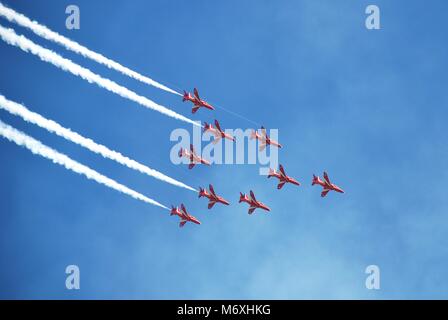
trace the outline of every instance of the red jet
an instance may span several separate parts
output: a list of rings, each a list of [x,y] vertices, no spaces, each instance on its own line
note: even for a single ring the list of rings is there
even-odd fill
[[[188,168],[191,169],[195,166],[196,163],[202,163],[200,164],[210,165],[210,162],[197,155],[192,144],[190,144],[190,151],[186,149],[181,148],[178,153],[179,157],[185,157],[189,159],[190,161]]]
[[[275,169],[269,169],[269,171],[268,178],[273,177],[275,177],[279,179],[279,183],[277,187],[277,189],[281,189],[285,184],[286,183],[290,183],[300,186],[300,184],[298,181],[291,177],[287,176],[284,169],[282,165],[280,164],[278,173]]]
[[[320,178],[313,175],[312,185],[318,184],[319,185],[323,187],[323,190],[321,194],[321,197],[325,197],[326,196],[328,192],[332,190],[340,193],[344,193],[344,192],[341,188],[330,182],[329,178],[326,172],[323,173],[324,179],[324,181],[323,182]]]
[[[277,142],[277,141],[270,139],[266,132],[266,129],[262,126],[260,131],[262,132],[258,133],[255,129],[251,134],[250,139],[255,139],[260,141],[259,146],[259,151],[263,151],[267,145],[272,145],[282,149],[282,145]]]
[[[194,90],[194,95],[191,95],[191,93],[187,92],[184,89],[183,102],[188,101],[192,102],[193,104],[192,113],[196,113],[197,110],[201,107],[208,108],[206,109],[214,110],[214,107],[199,97],[198,91],[195,87]]]
[[[229,205],[229,202],[223,198],[217,195],[216,194],[212,185],[210,183],[209,187],[210,193],[209,191],[208,193],[206,189],[199,188],[199,198],[201,197],[205,197],[209,199],[208,209],[211,209],[217,202],[221,203],[225,205]]]
[[[181,209],[180,209],[177,207],[172,206],[171,212],[170,215],[175,215],[179,216],[181,220],[179,224],[179,227],[183,227],[184,226],[186,222],[192,222],[196,224],[200,225],[201,223],[198,219],[188,213],[184,205],[182,203],[181,205]]]
[[[214,121],[216,128],[214,128],[212,124],[206,124],[208,123],[204,122],[204,131],[202,132],[206,133],[207,131],[212,133],[215,137],[215,139],[212,143],[216,144],[217,143],[218,143],[220,139],[224,138],[233,141],[235,141],[235,138],[229,134],[225,133],[221,128],[218,121],[216,120]]]
[[[254,194],[252,190],[250,192],[250,196],[248,196],[240,192],[240,196],[239,203],[244,202],[248,203],[250,206],[248,212],[248,214],[252,214],[253,213],[255,209],[259,208],[268,211],[271,209],[261,202],[257,201]]]

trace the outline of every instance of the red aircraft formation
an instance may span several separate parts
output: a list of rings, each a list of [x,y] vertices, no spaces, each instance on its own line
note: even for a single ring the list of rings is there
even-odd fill
[[[268,146],[274,146],[282,149],[282,145],[268,136],[264,127],[261,127],[260,131],[254,130],[251,132],[250,139],[255,139],[259,141],[259,150],[262,151]],[[284,167],[280,163],[278,171],[274,169],[269,169],[268,178],[274,177],[280,180],[276,188],[280,190],[287,182],[295,185],[300,186],[300,182],[286,174]],[[270,211],[269,207],[256,199],[254,192],[250,189],[250,196],[240,192],[239,203],[245,202],[249,205],[248,214],[252,214],[257,209],[261,209],[266,211]],[[222,197],[216,194],[212,185],[210,183],[209,190],[199,187],[198,198],[204,197],[209,199],[208,209],[212,209],[217,202],[226,205],[230,203]],[[192,113],[196,113],[198,109],[202,107],[214,111],[214,107],[199,97],[198,90],[194,87],[194,96],[184,90],[183,101],[189,101],[193,103]],[[331,183],[327,173],[323,173],[324,181],[317,176],[313,175],[312,185],[319,184],[322,188],[321,197],[325,197],[329,191],[335,191],[341,193],[345,192],[335,184]],[[215,137],[213,143],[216,144],[222,139],[227,139],[235,142],[234,137],[224,132],[221,128],[219,122],[214,120],[215,127],[211,124],[204,123],[204,133],[209,132]],[[188,168],[191,169],[197,164],[201,164],[210,165],[210,163],[195,152],[192,143],[189,150],[181,148],[179,152],[179,157],[184,157],[189,159],[189,164]],[[196,224],[201,224],[199,220],[188,213],[184,205],[181,204],[180,209],[177,207],[172,207],[171,214],[179,216],[181,220],[178,226],[183,227],[186,222],[192,222]]]

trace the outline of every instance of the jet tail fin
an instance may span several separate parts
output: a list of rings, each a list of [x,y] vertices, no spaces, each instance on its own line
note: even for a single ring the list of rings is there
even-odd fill
[[[269,169],[268,178],[273,177],[275,172],[276,171],[270,168]]]
[[[207,123],[208,122],[204,122],[204,127],[203,131],[204,133],[208,130],[212,129],[212,125]]]
[[[318,183],[319,178],[317,177],[313,174],[312,186],[313,185],[314,185]]]
[[[239,204],[240,203],[244,201],[247,200],[247,196],[244,194],[240,192]]]
[[[199,187],[199,193],[198,198],[200,198],[206,195],[205,194],[205,193],[203,188],[201,187]]]
[[[183,93],[184,93],[182,102],[183,101],[184,102],[188,100],[188,98],[187,100],[188,94],[184,89]]]

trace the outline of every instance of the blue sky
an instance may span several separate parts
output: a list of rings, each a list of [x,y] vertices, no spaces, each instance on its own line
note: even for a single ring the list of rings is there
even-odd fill
[[[303,186],[287,186],[278,192],[275,182],[258,175],[257,165],[226,165],[194,168],[176,167],[169,160],[171,130],[189,126],[144,108],[41,61],[1,41],[0,46],[0,93],[59,123],[193,186],[211,184],[233,204],[206,210],[206,201],[195,194],[136,173],[1,111],[0,119],[96,170],[167,205],[183,202],[204,224],[177,228],[178,220],[158,208],[137,201],[50,163],[1,138],[0,143],[0,298],[97,298],[198,299],[236,298],[335,299],[447,298],[448,229],[446,116],[447,53],[445,17],[448,5],[445,1],[374,1],[381,9],[381,30],[371,32],[364,27],[365,8],[371,1],[134,1],[130,2],[90,1],[1,1],[58,32],[133,69],[176,89],[199,87],[203,97],[271,128],[278,128],[281,143],[280,162]],[[79,56],[1,19],[2,24],[82,65],[188,117],[191,109],[175,96],[147,86]],[[319,188],[310,186],[312,174],[324,171],[347,192],[343,195],[331,194],[322,200]],[[247,206],[237,204],[238,192],[252,189],[273,211],[247,216]],[[218,118],[225,127],[248,128],[253,124],[220,110],[213,112],[200,111],[193,119],[208,121]],[[81,291],[65,290],[65,266],[76,263],[81,269]],[[381,269],[381,290],[373,291],[365,289],[365,268],[373,263]],[[81,9],[81,30],[65,29],[65,7],[76,3]]]

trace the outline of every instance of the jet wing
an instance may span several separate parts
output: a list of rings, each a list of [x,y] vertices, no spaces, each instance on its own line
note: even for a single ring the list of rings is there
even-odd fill
[[[279,189],[280,189],[284,186],[286,182],[284,181],[283,181],[279,183],[277,187]]]
[[[253,201],[257,202],[257,201],[254,194],[252,190],[250,192],[250,196]]]
[[[266,147],[266,143],[260,143],[259,146],[259,150],[260,152],[264,150]]]
[[[198,99],[200,100],[199,93],[198,95],[198,91],[195,87],[194,89],[194,96]]]
[[[254,207],[250,207],[248,211],[248,214],[252,214],[256,208]]]
[[[321,194],[321,197],[325,197],[330,190],[328,189],[324,189]]]
[[[214,122],[217,129],[221,132],[223,132],[223,131],[220,126],[218,121],[216,119],[215,122]]]
[[[215,196],[216,196],[216,194],[212,185],[210,183],[209,188],[209,189],[212,195]]]
[[[286,174],[284,169],[282,165],[280,163],[279,169],[281,173],[283,176],[284,177],[286,178]]]
[[[208,209],[211,209],[216,203],[216,201],[214,200],[210,200],[208,205]]]
[[[194,147],[193,144],[190,144],[190,151],[192,155],[197,155]]]
[[[325,181],[329,184],[331,184],[330,180],[327,173],[325,171],[323,174]]]
[[[192,169],[195,165],[195,163],[190,163],[188,167],[190,169]]]
[[[192,107],[192,112],[193,114],[196,113],[199,108],[199,106],[198,105],[194,105],[193,109]]]
[[[184,204],[181,204],[181,208],[182,212],[186,215],[188,215],[185,207]]]
[[[187,221],[186,220],[182,220],[181,222],[180,220],[179,227],[183,228],[181,227],[185,227],[184,226]]]
[[[266,129],[262,126],[260,131],[262,136],[262,137],[266,139],[267,137]]]
[[[217,145],[215,144],[219,143],[220,139],[222,138],[220,134],[216,132],[214,134],[215,139],[212,141],[212,144]]]

